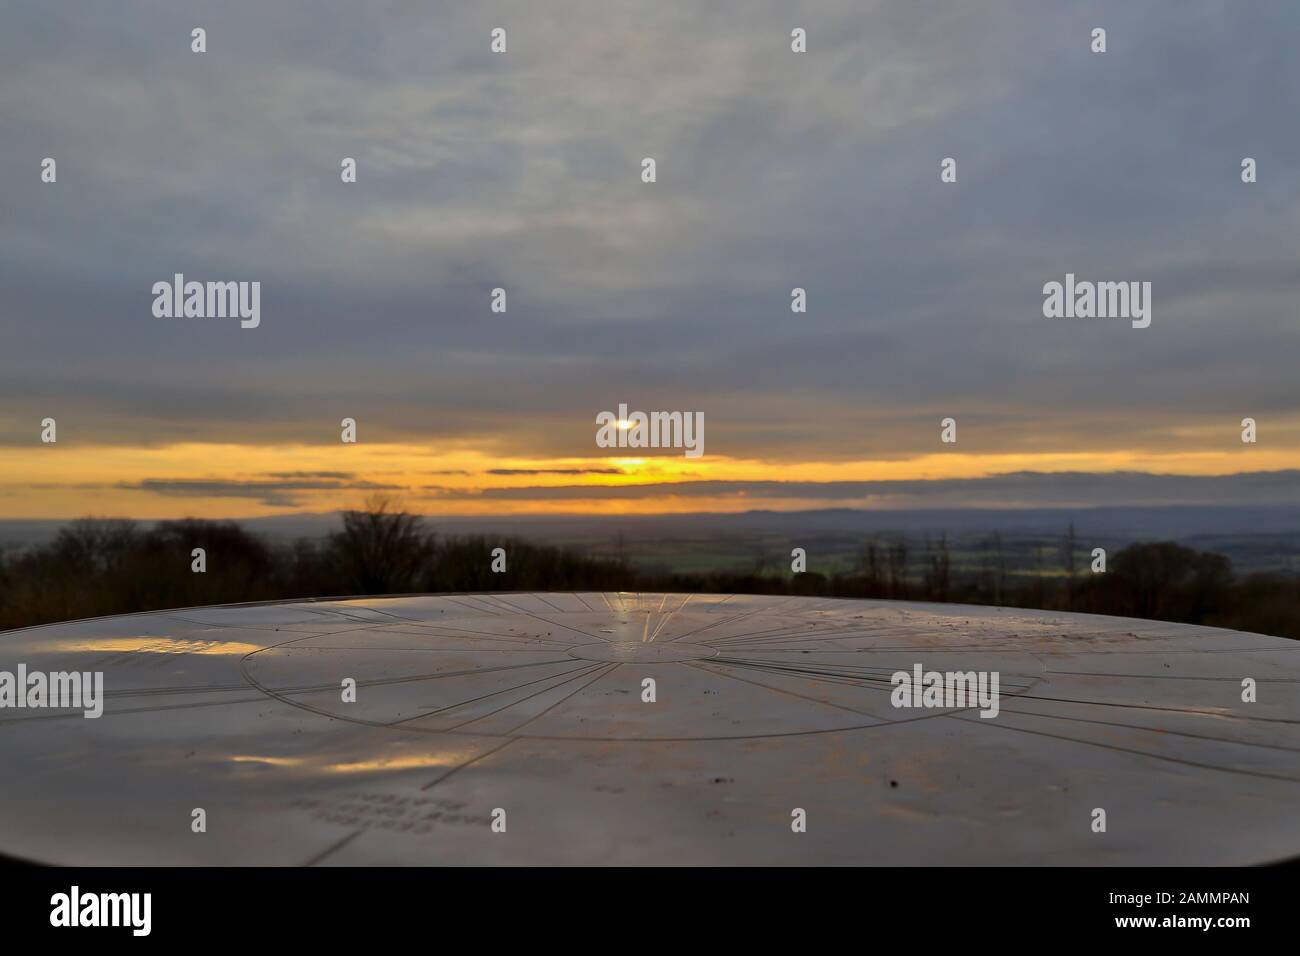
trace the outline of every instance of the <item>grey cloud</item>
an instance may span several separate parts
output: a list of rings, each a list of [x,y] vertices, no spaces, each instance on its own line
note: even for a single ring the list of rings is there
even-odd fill
[[[254,499],[271,506],[291,506],[299,504],[312,492],[403,490],[403,486],[365,481],[347,481],[327,479],[311,480],[279,480],[161,479],[148,478],[137,482],[122,482],[115,484],[117,488],[142,491],[169,497],[227,498]]]
[[[579,468],[557,469],[521,469],[499,468],[486,470],[486,474],[498,476],[549,475],[571,475],[594,474],[615,475],[624,473],[620,468]]]
[[[355,473],[338,471],[292,471],[290,472],[270,472],[266,475],[271,478],[281,479],[304,478],[318,478],[351,479],[355,477]]]
[[[1071,450],[1101,439],[1134,447],[1171,446],[1188,426],[1249,415],[1295,427],[1300,287],[1300,128],[1294,123],[1300,68],[1291,50],[1300,10],[1280,0],[1252,3],[1250,16],[1211,0],[1061,5],[1005,0],[985,4],[822,2],[796,13],[777,0],[459,4],[331,2],[273,4],[8,4],[0,44],[4,230],[0,250],[0,444],[32,441],[31,422],[56,412],[71,441],[318,441],[350,414],[375,438],[426,441],[482,436],[515,453],[591,453],[591,416],[615,403],[705,410],[713,446],[739,456],[910,454],[931,448],[936,417],[950,413],[983,426],[962,434],[974,450]],[[1152,329],[1043,320],[1040,285],[1063,274],[1152,280],[1156,298]],[[263,282],[263,326],[254,332],[220,320],[154,320],[149,285],[174,273]],[[508,25],[512,52],[499,58],[485,52],[488,29]],[[810,54],[789,54],[788,29],[796,18],[809,28]],[[1096,21],[1109,27],[1111,52],[1089,55],[1085,38]],[[196,18],[208,24],[210,52],[190,54],[187,35]],[[1244,154],[1261,160],[1261,182],[1243,187],[1236,166]],[[660,182],[645,188],[636,177],[642,155],[660,159]],[[42,156],[59,159],[59,184],[42,187],[36,173]],[[508,288],[510,312],[488,317],[487,291]],[[958,157],[959,184],[939,185],[938,160]],[[789,288],[809,289],[809,315],[789,313]],[[338,160],[359,159],[359,183],[338,183]]]

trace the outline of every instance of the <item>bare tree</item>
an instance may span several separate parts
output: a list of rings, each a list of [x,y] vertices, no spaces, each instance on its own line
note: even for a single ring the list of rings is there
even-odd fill
[[[930,597],[939,601],[946,601],[948,597],[950,584],[950,554],[946,534],[941,534],[937,547],[930,548],[928,567],[926,574],[926,587]]]
[[[343,528],[329,536],[328,550],[348,583],[361,594],[403,593],[413,590],[433,555],[433,539],[422,530],[422,518],[399,510],[398,502],[386,496],[372,496],[362,509],[343,513]]]
[[[1001,605],[1005,588],[1005,558],[1002,539],[1000,533],[995,530],[990,539],[990,546],[993,552],[993,599],[995,605]]]
[[[1076,565],[1075,561],[1076,539],[1075,530],[1072,520],[1068,525],[1067,530],[1062,542],[1062,563],[1066,577],[1066,609],[1073,607],[1074,599]]]
[[[877,597],[881,595],[882,562],[878,547],[873,541],[859,547],[856,559],[857,570],[864,577],[864,594],[869,597]]]
[[[86,517],[73,521],[59,531],[52,548],[55,558],[66,565],[70,572],[82,573],[114,570],[137,542],[138,534],[135,522],[128,519],[115,519]]]
[[[904,539],[900,538],[889,546],[887,557],[890,596],[894,598],[906,598],[907,582],[907,571],[908,549]]]

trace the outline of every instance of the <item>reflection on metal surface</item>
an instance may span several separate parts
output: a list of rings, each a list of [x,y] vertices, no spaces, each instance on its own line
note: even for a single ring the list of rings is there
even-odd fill
[[[432,768],[454,766],[473,754],[462,750],[436,754],[411,755],[388,757],[378,757],[368,760],[348,762],[332,762],[312,757],[285,757],[250,755],[234,755],[229,758],[233,763],[245,763],[279,767],[293,767],[333,773],[361,773],[366,772]]]
[[[211,654],[244,655],[261,649],[261,645],[236,642],[228,642],[205,640],[179,640],[164,638],[138,636],[133,637],[93,638],[51,642],[41,648],[45,651],[116,653],[126,652],[148,654]]]
[[[878,863],[1252,863],[1300,854],[1300,643],[1256,635],[1146,621],[992,608],[807,598],[591,592],[454,595],[190,609],[64,624],[0,634],[0,669],[102,670],[106,701],[98,721],[63,712],[0,710],[0,853],[59,864]],[[1000,707],[992,720],[969,707],[892,707],[892,674],[919,666],[941,672],[994,672],[1000,676]],[[791,808],[807,810],[807,832],[791,831]],[[193,809],[206,812],[207,832],[190,830]],[[1242,702],[1245,678],[1256,681],[1258,701]],[[1107,832],[1091,828],[1094,809],[1106,809]],[[490,827],[497,808],[509,814],[505,833]]]

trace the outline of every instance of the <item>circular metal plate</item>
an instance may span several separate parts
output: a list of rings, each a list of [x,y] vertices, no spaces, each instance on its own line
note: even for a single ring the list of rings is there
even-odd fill
[[[189,609],[69,623],[0,634],[0,671],[102,673],[103,717],[66,710],[0,708],[0,855],[64,864],[761,864],[1055,863],[1244,864],[1300,853],[1300,643],[1250,634],[1126,619],[963,606],[779,597],[609,593],[511,593],[333,601]],[[897,706],[899,673],[998,675],[997,707],[940,696],[926,706]],[[1242,700],[1246,679],[1258,689],[1255,703]]]

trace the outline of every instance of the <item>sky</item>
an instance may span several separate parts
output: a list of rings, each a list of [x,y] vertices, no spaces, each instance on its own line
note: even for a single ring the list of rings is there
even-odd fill
[[[621,513],[858,507],[1289,502],[1300,500],[1300,65],[1292,54],[1300,7],[1280,0],[1079,3],[827,0],[431,2],[8,2],[0,23],[0,517],[234,517],[351,507],[380,492],[426,514]],[[597,447],[596,416],[623,403],[633,410],[701,412],[705,454]],[[245,330],[235,318],[156,318],[151,287],[178,272],[195,281],[260,281],[260,325]],[[1152,321],[1044,318],[1043,285],[1070,274],[1089,280],[1151,282]],[[792,288],[807,289],[807,313],[791,312]],[[1241,182],[1242,157],[1256,159],[1258,182]],[[340,181],[342,158],[357,159],[357,182]],[[1258,442],[1241,442],[1242,418],[1257,420]],[[957,159],[957,182],[940,182],[943,158]],[[807,30],[807,53],[790,51],[793,28]],[[1093,28],[1107,29],[1107,52],[1090,51]],[[345,417],[357,421],[357,443],[339,441]],[[490,311],[492,289],[507,290],[507,312]],[[57,160],[57,182],[41,182],[43,158]],[[206,29],[207,52],[191,51],[192,28]],[[945,417],[957,421],[957,442],[939,441]],[[506,29],[506,53],[488,48],[495,27]],[[40,441],[45,417],[57,421],[57,442]],[[642,182],[642,158],[656,159],[656,182]]]

